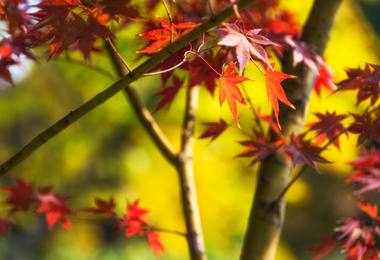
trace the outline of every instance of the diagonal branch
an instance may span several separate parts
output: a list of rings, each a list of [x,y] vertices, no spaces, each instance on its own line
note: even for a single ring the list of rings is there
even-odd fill
[[[57,122],[38,135],[18,152],[0,166],[0,178],[24,160],[45,143],[53,137],[85,115],[95,108],[102,104],[112,97],[127,86],[139,79],[142,75],[150,70],[166,58],[174,53],[207,31],[223,22],[226,19],[233,15],[234,11],[232,6],[230,6],[194,29],[182,37],[178,39],[164,48],[135,69],[106,89],[76,109],[69,113]],[[244,8],[256,0],[242,0],[237,4],[239,9]]]

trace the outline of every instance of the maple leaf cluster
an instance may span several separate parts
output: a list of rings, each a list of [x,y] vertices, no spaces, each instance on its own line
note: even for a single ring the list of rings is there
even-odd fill
[[[28,183],[19,178],[16,178],[17,185],[13,186],[8,186],[1,189],[10,195],[4,202],[10,207],[7,218],[0,218],[0,235],[6,238],[9,225],[14,225],[14,221],[9,217],[18,211],[29,212],[35,212],[39,214],[45,214],[49,230],[52,230],[56,223],[60,222],[69,232],[72,228],[70,217],[72,215],[77,215],[78,212],[70,208],[67,204],[68,198],[52,192],[52,186],[43,187],[35,191],[33,183]],[[118,226],[114,228],[117,231],[125,228],[127,237],[137,234],[147,237],[148,245],[152,248],[158,259],[160,258],[160,252],[164,252],[165,250],[158,233],[143,218],[149,211],[139,207],[137,200],[127,206],[126,213],[123,219],[119,220]],[[106,201],[94,196],[96,207],[79,210],[93,214],[104,214],[108,219],[117,215],[115,211],[116,203],[112,196]]]
[[[378,210],[377,205],[373,205],[360,195],[365,192],[376,190],[380,192],[380,151],[375,149],[367,150],[363,148],[362,155],[357,159],[350,162],[355,172],[348,180],[348,184],[353,184],[360,187],[350,198],[358,207],[361,211],[365,213],[369,216],[369,220],[360,220],[355,216],[338,221],[339,226],[334,231],[342,233],[337,237],[334,235],[330,237],[320,237],[322,243],[308,250],[316,254],[312,260],[320,259],[332,251],[340,247],[342,251],[347,252],[347,260],[355,259],[360,260],[373,260],[378,259],[380,252],[375,243],[380,239],[380,216],[378,216]]]

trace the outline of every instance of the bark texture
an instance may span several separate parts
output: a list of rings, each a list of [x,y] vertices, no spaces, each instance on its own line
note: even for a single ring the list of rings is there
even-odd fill
[[[284,198],[274,207],[268,210],[284,189],[288,182],[292,168],[291,162],[288,162],[283,154],[278,154],[262,161],[258,173],[258,177],[257,186],[247,228],[241,255],[241,260],[249,260],[253,259],[270,260],[274,259],[284,220],[286,203]],[[315,75],[304,64],[300,64],[293,68],[292,52],[286,52],[282,61],[284,73],[297,76],[297,78],[285,80],[282,85],[286,93],[288,100],[296,107],[296,111],[287,106],[280,105],[280,111],[279,118],[280,122],[283,127],[283,133],[288,139],[291,133],[297,134],[301,132],[305,119],[308,108],[309,98],[315,79]],[[322,57],[327,44],[342,0],[316,0],[313,6],[307,22],[304,27],[302,39],[308,46],[315,46],[315,52]],[[272,134],[273,139],[276,139],[275,134]]]

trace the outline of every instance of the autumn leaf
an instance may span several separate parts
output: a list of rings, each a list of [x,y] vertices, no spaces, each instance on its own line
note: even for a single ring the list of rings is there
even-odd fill
[[[180,79],[176,76],[173,76],[173,86],[165,87],[160,91],[155,93],[155,95],[163,95],[164,97],[160,102],[154,112],[156,112],[163,108],[163,107],[168,106],[170,105],[180,89],[183,84],[184,80],[184,78]]]
[[[201,139],[204,138],[212,137],[211,141],[213,141],[215,139],[222,133],[227,129],[228,125],[223,119],[220,119],[220,122],[214,122],[204,123],[202,124],[208,126],[208,128],[203,132],[199,138]]]
[[[114,36],[111,32],[104,24],[109,20],[109,16],[105,14],[101,14],[97,8],[94,8],[88,15],[87,19],[85,21],[82,16],[74,13],[63,23],[57,22],[43,34],[35,44],[35,46],[39,45],[49,40],[54,37],[49,46],[49,59],[53,56],[56,57],[59,55],[70,46],[77,43],[78,47],[85,59],[89,59],[92,48],[97,36],[103,38],[114,38]]]
[[[33,190],[33,184],[24,182],[22,179],[16,178],[17,186],[4,187],[2,191],[9,193],[9,198],[4,202],[7,204],[11,205],[12,207],[10,214],[18,210],[27,211],[30,205],[34,202],[35,202],[35,194]]]
[[[380,141],[380,118],[377,118],[373,120],[372,121],[371,114],[367,112],[364,118],[363,116],[356,114],[350,114],[354,117],[355,121],[348,129],[351,133],[359,134],[358,140],[357,142],[357,146],[364,142],[364,141],[369,139],[372,137],[375,141]]]
[[[322,258],[332,251],[337,249],[340,245],[341,243],[337,241],[334,235],[330,236],[332,237],[325,236],[319,237],[321,244],[315,246],[307,250],[307,252],[309,252],[316,253],[316,255],[310,260],[317,260]]]
[[[330,92],[334,92],[337,88],[332,79],[334,71],[324,62],[320,65],[319,69],[319,73],[315,82],[314,86],[313,90],[314,89],[319,97],[320,97],[321,90],[323,87],[329,90]]]
[[[347,68],[346,71],[348,78],[336,84],[340,87],[335,91],[353,90],[358,89],[357,100],[356,107],[362,102],[367,99],[371,99],[371,105],[374,105],[378,99],[380,94],[380,89],[379,85],[380,79],[380,66],[378,65],[366,64],[364,70],[359,67],[357,69],[353,68]]]
[[[93,208],[85,209],[82,211],[92,212],[90,213],[97,214],[105,214],[107,218],[109,218],[117,214],[114,211],[116,204],[113,196],[110,196],[108,202],[99,198],[95,196],[94,197],[94,198],[97,208]]]
[[[241,76],[237,73],[233,71],[235,66],[235,62],[234,64],[230,65],[223,74],[218,80],[220,86],[219,93],[219,97],[220,107],[223,103],[227,99],[228,104],[238,126],[239,126],[237,115],[237,108],[236,101],[244,105],[249,106],[244,99],[242,94],[236,84],[240,83],[244,81],[251,81],[248,78]]]
[[[313,48],[309,46],[307,46],[305,42],[293,40],[291,36],[288,37],[285,37],[285,43],[292,47],[293,51],[293,67],[295,67],[298,63],[302,62],[312,71],[313,71],[317,76],[319,72],[318,70],[318,66],[324,63],[322,58],[314,52]]]
[[[376,219],[377,217],[378,210],[377,205],[372,206],[368,201],[366,201],[364,197],[360,196],[356,197],[350,196],[349,199],[355,203],[360,209],[373,219]]]
[[[282,87],[279,83],[288,78],[294,78],[294,76],[286,74],[282,72],[278,71],[274,71],[271,67],[267,67],[267,71],[265,75],[265,79],[268,98],[269,99],[275,113],[275,115],[279,128],[281,129],[278,119],[279,107],[278,99],[282,101],[285,104],[294,109],[296,109],[288,100]],[[273,68],[275,64],[276,63],[272,63]]]
[[[81,4],[79,0],[45,0],[34,6],[41,9],[35,13],[29,14],[31,16],[39,22],[31,28],[29,32],[32,32],[48,25],[54,24],[58,21],[62,25],[70,12],[73,8],[77,7]]]
[[[0,59],[0,78],[12,84],[13,85],[12,77],[9,70],[9,66],[15,65],[19,63],[13,59],[9,57],[5,57]]]
[[[296,135],[292,134],[291,136],[291,140],[290,144],[284,146],[283,148],[288,156],[292,158],[293,167],[298,164],[303,162],[316,171],[319,172],[316,166],[315,162],[326,163],[330,162],[325,159],[320,154],[324,149],[315,145],[309,140],[305,140],[305,135],[303,134]]]
[[[255,157],[251,163],[248,165],[251,166],[255,164],[276,153],[280,147],[278,143],[271,142],[270,137],[268,136],[264,136],[263,134],[256,132],[255,135],[255,140],[242,141],[238,143],[244,146],[249,147],[241,153],[236,156],[237,157]]]
[[[318,121],[308,124],[310,128],[309,130],[317,130],[317,135],[316,143],[321,144],[328,138],[329,142],[330,142],[340,150],[339,142],[339,138],[335,138],[339,135],[337,134],[345,133],[348,138],[347,129],[342,125],[341,121],[347,117],[347,115],[337,115],[335,111],[331,113],[327,111],[325,114],[319,113],[314,114],[318,117]]]
[[[48,228],[51,230],[54,226],[56,222],[61,222],[64,227],[68,230],[70,231],[71,229],[71,224],[70,220],[65,216],[70,215],[75,215],[75,212],[72,210],[67,206],[63,204],[59,204],[50,202],[52,203],[44,204],[43,204],[36,210],[40,213],[45,213],[48,225]]]
[[[253,55],[265,63],[269,67],[271,67],[265,49],[260,45],[275,45],[277,44],[262,36],[257,34],[262,30],[260,29],[254,29],[244,33],[239,27],[234,24],[227,23],[225,25],[229,32],[229,34],[223,38],[223,40],[219,42],[220,45],[231,46],[236,46],[236,50],[237,58],[239,65],[240,74],[243,72],[245,67],[248,63],[251,57],[250,53],[252,52]]]
[[[109,14],[111,18],[117,21],[119,17],[126,18],[138,18],[139,14],[137,10],[130,4],[131,0],[103,0],[98,3],[102,6],[104,6],[104,8],[101,12]]]
[[[171,37],[172,32],[173,42],[190,31],[195,28],[198,24],[188,22],[186,23],[173,24],[173,30],[171,33],[170,26],[170,22],[159,17],[158,18],[162,24],[163,29],[157,29],[144,33],[136,35],[138,36],[145,37],[155,41],[149,45],[141,50],[135,51],[135,53],[154,53],[160,50],[169,44]]]
[[[4,237],[7,237],[7,233],[8,229],[9,226],[14,224],[14,221],[10,219],[4,219],[0,218],[0,235]]]
[[[160,260],[160,251],[165,252],[165,249],[160,240],[159,235],[158,233],[152,230],[148,230],[147,233],[147,238],[149,246],[152,248],[158,260],[159,258]]]
[[[125,233],[127,237],[129,237],[137,233],[144,236],[145,232],[144,227],[145,227],[149,224],[144,220],[142,218],[143,216],[149,212],[149,211],[138,207],[138,201],[133,202],[135,203],[129,204],[128,202],[127,210],[127,214],[124,215],[124,219],[119,223],[118,228],[119,229],[126,228],[126,229]]]

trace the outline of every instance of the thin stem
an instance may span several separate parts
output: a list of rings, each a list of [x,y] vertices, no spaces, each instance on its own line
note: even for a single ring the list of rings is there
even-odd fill
[[[194,53],[190,51],[188,51],[184,53],[184,58],[181,62],[174,66],[165,70],[149,73],[145,73],[144,76],[148,76],[159,75],[173,70],[179,67],[183,64],[188,60],[191,59],[187,57],[188,52],[189,53],[193,53],[192,54]]]
[[[175,161],[177,152],[173,147],[149,111],[139,97],[136,90],[133,86],[129,85],[125,87],[123,92],[128,98],[140,121],[158,148],[167,160],[171,162]],[[122,77],[126,73],[120,61],[110,47],[110,45],[106,45],[106,49],[115,68],[119,76]]]
[[[171,230],[155,227],[149,227],[150,229],[160,232],[164,233],[168,233],[178,235],[185,237],[187,237],[187,234],[179,231]]]
[[[306,169],[308,167],[304,162],[303,164],[301,167],[302,167],[298,173],[293,177],[291,181],[290,180],[278,197],[267,209],[264,215],[264,219],[267,215],[267,214],[277,206],[285,195],[286,193],[295,182],[302,174]]]
[[[109,42],[110,45],[118,56],[123,63],[130,73],[132,72],[132,70],[126,62],[122,57],[121,55],[113,44],[111,39],[108,37],[106,38],[105,38],[107,42]]]
[[[209,10],[209,11],[211,15],[212,20],[215,16],[214,9],[213,11],[212,5],[210,0],[206,0]]]
[[[195,54],[205,62],[213,71],[221,77],[222,75],[213,68],[202,56],[197,53],[193,53]]]
[[[254,58],[250,57],[251,60],[259,70],[261,73],[261,74],[265,76],[267,74],[262,71],[262,70],[256,63],[253,59]]]
[[[168,16],[170,24],[170,43],[174,42],[173,41],[173,22],[170,12],[168,8],[165,0],[162,0],[164,6]]]

